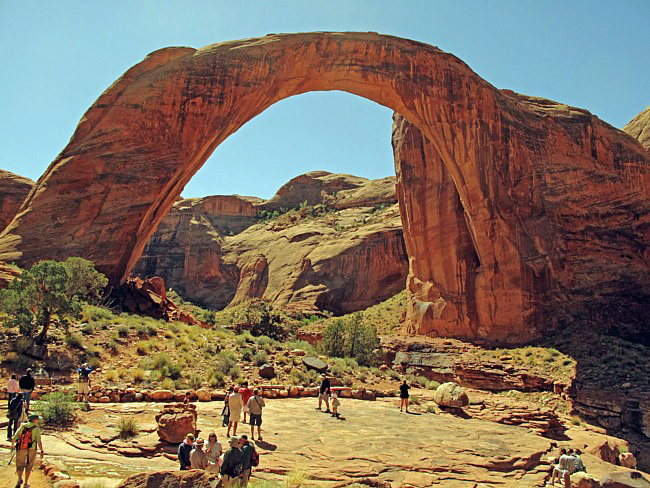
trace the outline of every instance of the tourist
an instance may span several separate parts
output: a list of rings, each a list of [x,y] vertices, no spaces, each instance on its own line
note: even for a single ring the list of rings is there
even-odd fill
[[[567,449],[563,447],[560,452],[561,454],[557,464],[553,468],[551,480],[551,485],[554,485],[555,478],[563,480],[565,488],[570,488],[570,478],[571,470],[575,469],[574,459],[573,456],[568,453]]]
[[[25,475],[24,487],[29,488],[29,479],[36,459],[37,447],[40,448],[40,454],[41,460],[44,456],[44,451],[41,439],[41,432],[39,427],[40,419],[39,415],[35,414],[31,414],[28,418],[28,422],[22,424],[14,434],[11,440],[11,449],[13,450],[15,444],[16,452],[16,472],[18,476],[18,480],[16,486],[18,488],[23,482],[23,471]]]
[[[180,470],[187,470],[191,468],[191,460],[190,458],[195,437],[192,433],[188,433],[184,441],[179,445],[178,450],[178,460],[180,464]]]
[[[191,394],[189,391],[187,391],[184,398],[183,403],[186,405],[190,404]]]
[[[247,486],[250,478],[252,469],[253,457],[255,452],[255,448],[252,442],[249,442],[246,435],[241,435],[240,447],[242,454],[242,463],[241,484],[244,488]]]
[[[234,387],[231,386],[229,390],[227,391],[225,396],[224,399],[224,406],[221,414],[223,418],[222,425],[223,427],[228,426],[230,419],[230,411],[228,401],[229,397],[234,391]]]
[[[94,371],[87,363],[83,363],[78,369],[78,390],[77,397],[76,401],[86,403],[90,392],[90,374]]]
[[[35,388],[35,381],[31,374],[32,372],[31,368],[28,368],[25,375],[20,378],[19,383],[19,387],[21,388],[24,398],[25,405],[25,409],[28,413],[32,394]]]
[[[12,400],[9,405],[7,416],[8,420],[7,435],[7,440],[10,441],[13,433],[17,431],[24,409],[23,395],[20,391]]]
[[[230,437],[231,427],[233,430],[232,435],[235,436],[237,432],[237,429],[243,407],[243,403],[242,396],[240,395],[238,387],[235,387],[233,393],[228,396],[228,405],[230,417],[229,418],[227,433],[227,437]]]
[[[246,423],[246,416],[248,412],[248,408],[247,403],[252,396],[253,392],[249,387],[247,381],[244,381],[240,390],[240,394],[241,394],[244,407],[243,408],[243,423]]]
[[[402,411],[405,406],[405,410],[408,414],[409,396],[409,392],[410,386],[408,385],[406,380],[404,380],[402,386],[401,384],[399,388],[400,390],[400,411]]]
[[[341,404],[340,401],[336,392],[332,392],[332,416],[339,418],[338,408]]]
[[[580,449],[576,449],[573,455],[574,459],[575,471],[573,472],[585,472],[587,471],[581,457],[582,452]]]
[[[193,448],[190,454],[190,461],[191,469],[206,469],[209,465],[208,459],[206,453],[203,451],[204,441],[202,438],[198,438],[194,444]]]
[[[220,466],[221,460],[220,458],[223,452],[222,445],[218,441],[216,433],[213,432],[209,434],[208,441],[208,445],[206,449],[206,453],[208,461],[211,464],[208,468],[209,471],[218,471]]]
[[[236,437],[232,437],[230,440],[230,447],[224,454],[220,472],[221,476],[222,488],[226,488],[232,484],[236,484],[239,483],[242,470],[243,453],[239,447],[240,443],[240,439]]]
[[[322,404],[324,400],[326,407],[325,413],[330,413],[329,398],[331,390],[330,389],[330,381],[324,373],[321,378],[321,382],[319,390],[319,395],[318,399],[319,401],[318,405],[317,410],[321,410]]]
[[[16,375],[12,374],[10,380],[9,378],[7,386],[8,400],[8,405],[10,404],[12,399],[16,397],[17,393],[20,392],[20,389],[18,381],[16,379]]]
[[[251,439],[255,441],[254,432],[255,426],[257,426],[258,434],[258,439],[262,440],[261,432],[262,416],[262,410],[265,406],[265,402],[263,398],[259,395],[259,389],[255,388],[253,391],[253,396],[248,400],[247,404],[250,415],[251,435]]]

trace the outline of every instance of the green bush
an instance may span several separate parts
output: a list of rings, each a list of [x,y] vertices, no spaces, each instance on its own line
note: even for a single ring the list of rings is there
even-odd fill
[[[75,419],[75,405],[73,396],[59,392],[55,392],[43,396],[41,401],[36,404],[34,408],[37,413],[41,416],[46,424],[62,426],[71,424]]]
[[[240,372],[240,368],[237,364],[237,358],[235,354],[230,350],[225,350],[220,352],[216,356],[216,360],[214,368],[214,371],[221,373],[224,376],[229,376],[233,379],[235,379],[239,376]]]
[[[136,436],[139,432],[139,426],[134,418],[121,418],[118,422],[117,426],[118,430],[118,436],[122,439],[128,439]]]
[[[347,357],[356,359],[359,364],[368,365],[372,363],[372,356],[373,350],[380,346],[375,326],[362,323],[362,313],[354,313],[346,319],[338,319],[333,321],[328,325],[323,333],[323,339],[321,345],[323,352],[332,357]]]
[[[268,361],[268,357],[266,353],[267,352],[261,351],[254,355],[252,359],[254,364],[257,366],[261,366],[267,363]]]
[[[190,387],[195,390],[200,389],[203,385],[203,379],[201,375],[197,374],[193,374],[189,377],[188,382]]]
[[[114,314],[109,310],[105,308],[93,305],[84,305],[82,312],[82,320],[86,322],[97,322],[101,320],[109,320],[115,318]]]
[[[117,332],[119,337],[124,338],[128,337],[129,333],[129,329],[126,325],[122,325],[117,328]]]
[[[71,347],[77,348],[79,349],[83,348],[83,342],[81,338],[81,337],[76,334],[71,334],[67,336],[65,340],[67,345]]]

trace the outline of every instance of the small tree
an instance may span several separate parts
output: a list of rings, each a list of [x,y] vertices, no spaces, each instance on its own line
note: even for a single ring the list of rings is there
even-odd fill
[[[375,327],[371,325],[367,325],[362,322],[362,313],[354,313],[345,326],[345,347],[347,356],[355,358],[361,364],[369,364],[371,361],[372,351],[379,346],[379,341]]]
[[[329,324],[323,332],[322,341],[323,352],[329,356],[334,357],[345,357],[345,327],[343,321],[339,319],[336,319]]]
[[[40,330],[36,338],[36,344],[43,344],[46,340],[48,332],[55,319],[61,321],[68,317],[79,317],[82,307],[82,301],[90,297],[99,296],[100,291],[107,282],[105,277],[93,269],[92,262],[78,258],[70,258],[64,263],[53,261],[41,261],[25,271],[11,283],[7,289],[0,292],[0,307],[11,316],[10,325],[17,325],[22,334],[31,338]]]

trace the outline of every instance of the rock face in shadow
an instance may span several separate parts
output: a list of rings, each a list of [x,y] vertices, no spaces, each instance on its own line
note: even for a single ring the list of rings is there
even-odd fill
[[[444,166],[456,188],[478,261],[474,272],[458,269],[459,278],[445,278],[462,284],[473,275],[475,298],[445,314],[446,323],[436,323],[442,304],[431,301],[439,284],[426,284],[434,250],[409,252],[412,274],[425,273],[411,295],[409,320],[423,320],[410,326],[421,333],[441,334],[451,321],[462,324],[457,336],[512,343],[524,342],[542,335],[557,324],[559,316],[608,324],[623,324],[619,333],[647,340],[647,302],[650,291],[648,237],[650,222],[648,154],[637,140],[603,122],[585,110],[493,87],[457,58],[434,47],[414,41],[373,33],[305,33],[276,35],[214,44],[197,50],[185,47],[165,48],[150,54],[108,88],[85,114],[67,146],[58,155],[24,203],[23,211],[0,236],[0,260],[29,266],[40,259],[82,256],[93,260],[114,284],[125,281],[151,235],[191,178],[217,146],[249,120],[282,99],[310,91],[343,90],[391,108],[419,128],[436,151],[436,162]],[[437,212],[435,175],[433,187],[404,193],[404,204],[425,212]],[[421,219],[431,217],[412,212],[414,220],[405,222],[404,232],[413,243]],[[429,172],[425,157],[413,162],[415,173]],[[456,306],[441,296],[448,308]],[[477,319],[468,316],[474,307]]]
[[[0,231],[4,230],[17,214],[23,202],[35,184],[31,179],[23,177],[7,171],[0,170]]]
[[[377,180],[317,171],[298,176],[282,187],[272,199],[265,201],[251,197],[221,196],[182,200],[174,205],[148,243],[133,273],[142,276],[163,276],[168,285],[193,302],[219,309],[255,298],[264,298],[277,305],[300,304],[302,310],[328,310],[339,313],[348,313],[366,308],[390,297],[404,288],[408,264],[396,201],[394,176]],[[271,212],[276,212],[274,219],[259,218]]]

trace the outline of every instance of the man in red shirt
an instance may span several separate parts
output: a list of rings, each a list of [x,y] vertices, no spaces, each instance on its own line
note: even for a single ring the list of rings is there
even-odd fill
[[[246,415],[248,411],[247,402],[253,396],[253,391],[248,387],[248,382],[244,382],[240,388],[239,393],[241,394],[244,406],[243,411],[243,422],[246,423]]]

